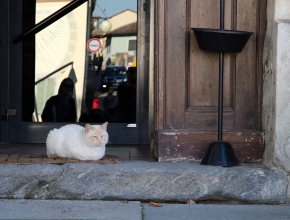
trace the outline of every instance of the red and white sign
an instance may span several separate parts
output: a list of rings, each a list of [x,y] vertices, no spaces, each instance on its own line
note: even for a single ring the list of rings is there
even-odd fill
[[[94,38],[90,39],[87,43],[87,48],[89,52],[93,53],[99,51],[101,48],[101,43],[99,39],[97,38]]]

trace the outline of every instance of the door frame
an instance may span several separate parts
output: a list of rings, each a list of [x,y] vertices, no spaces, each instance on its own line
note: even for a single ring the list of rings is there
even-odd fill
[[[7,28],[6,36],[2,32],[2,44],[0,45],[1,51],[8,51],[1,54],[1,93],[1,115],[5,117],[6,109],[16,109],[16,116],[9,116],[9,121],[1,121],[1,128],[0,137],[1,143],[44,143],[48,132],[54,128],[58,128],[64,125],[64,123],[46,123],[24,122],[22,120],[22,64],[22,42],[13,45],[13,39],[22,32],[22,1],[18,0],[12,4],[9,0],[3,0],[0,4],[2,21],[8,21],[5,23],[1,21],[0,29]],[[110,136],[110,140],[109,144],[148,144],[149,139],[148,130],[148,64],[149,32],[147,22],[149,15],[148,11],[143,11],[143,0],[138,0],[138,29],[137,70],[137,127],[127,127],[127,124],[110,124],[108,127],[108,132]],[[85,123],[75,123],[83,126]]]

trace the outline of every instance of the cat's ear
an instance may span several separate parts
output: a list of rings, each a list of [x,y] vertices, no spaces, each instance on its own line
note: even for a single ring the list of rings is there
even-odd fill
[[[85,133],[88,133],[90,129],[93,129],[91,125],[90,124],[86,124],[85,127]]]
[[[105,130],[107,130],[107,128],[108,122],[105,122],[105,123],[101,125],[101,128]]]

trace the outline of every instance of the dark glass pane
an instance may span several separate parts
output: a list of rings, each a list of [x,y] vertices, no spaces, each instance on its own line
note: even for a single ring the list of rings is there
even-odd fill
[[[131,51],[136,51],[137,45],[137,44],[136,40],[129,40],[129,45],[128,50]]]

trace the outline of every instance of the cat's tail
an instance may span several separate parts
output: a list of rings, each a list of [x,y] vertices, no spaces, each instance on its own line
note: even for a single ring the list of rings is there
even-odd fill
[[[62,142],[63,136],[61,131],[58,129],[54,129],[49,132],[49,133],[46,140],[46,146],[47,154],[48,158],[53,158],[57,157],[58,153],[58,149],[61,147],[59,146]]]

